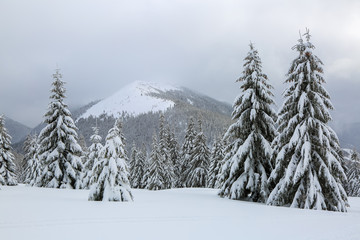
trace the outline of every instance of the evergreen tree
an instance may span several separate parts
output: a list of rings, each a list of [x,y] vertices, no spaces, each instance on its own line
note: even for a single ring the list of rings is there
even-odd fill
[[[26,162],[25,174],[24,183],[32,186],[37,185],[37,183],[42,172],[42,167],[38,159],[37,151],[38,147],[37,136],[29,135],[28,135],[24,143],[24,150],[25,154],[24,159]]]
[[[144,188],[143,178],[145,170],[145,164],[146,158],[145,151],[145,147],[144,145],[142,150],[137,150],[135,156],[134,162],[135,162],[132,168],[131,177],[130,176],[132,187],[135,188]]]
[[[159,144],[158,142],[159,152],[161,157],[161,161],[163,166],[164,172],[163,170],[164,176],[163,174],[164,180],[165,188],[168,189],[172,188],[173,184],[174,175],[174,171],[170,156],[169,143],[168,141],[170,133],[168,132],[166,127],[165,124],[165,118],[163,114],[160,114],[159,135]]]
[[[209,163],[209,157],[210,155],[209,150],[206,144],[206,138],[202,130],[202,125],[199,119],[199,130],[194,140],[194,145],[193,149],[191,153],[190,160],[187,170],[185,172],[186,177],[187,175],[186,182],[186,187],[206,187],[207,183],[207,175]]]
[[[347,186],[346,184],[347,192],[348,196],[355,197],[360,197],[360,159],[359,154],[356,150],[352,150],[350,154],[350,161],[348,169],[346,172],[347,177],[348,181]]]
[[[149,161],[150,165],[148,175],[145,176],[146,180],[147,178],[146,184],[146,188],[150,190],[157,190],[166,189],[166,182],[164,178],[164,171],[162,159],[157,141],[156,135],[154,133],[153,140],[152,150],[151,152]]]
[[[93,168],[95,164],[99,161],[99,158],[100,152],[103,146],[102,146],[101,142],[102,138],[99,134],[99,128],[97,127],[93,127],[93,131],[94,131],[93,135],[91,135],[90,140],[92,144],[90,145],[84,166],[84,173],[82,179],[82,188],[85,189],[89,189],[91,185],[95,183],[97,180],[93,173]]]
[[[8,133],[7,129],[5,128],[5,124],[3,116],[0,116],[0,184],[2,185],[6,185],[13,186],[18,184],[17,180],[16,171],[16,167],[14,163],[14,156],[11,152],[11,137]]]
[[[143,152],[145,153],[144,157],[145,155],[144,167],[143,174],[141,182],[142,184],[142,188],[147,188],[148,186],[148,184],[150,173],[151,160],[149,154],[148,156],[147,152]]]
[[[177,140],[175,136],[175,133],[169,129],[168,128],[168,132],[170,133],[168,136],[169,152],[170,157],[170,161],[173,167],[173,186],[176,187],[177,187],[177,183],[180,181],[181,171],[180,158],[179,153]]]
[[[187,187],[186,184],[186,179],[187,177],[185,173],[190,166],[189,167],[191,160],[191,156],[194,146],[194,142],[197,132],[196,134],[193,117],[191,117],[188,122],[187,128],[184,140],[184,142],[181,149],[181,164],[180,162],[181,167],[179,180],[176,184],[177,187]]]
[[[208,173],[208,187],[211,188],[217,188],[219,187],[217,184],[219,176],[220,178],[221,173],[222,161],[224,158],[224,152],[222,143],[221,139],[216,139],[213,145],[210,156],[210,165]]]
[[[84,135],[80,134],[79,133],[78,139],[78,143],[80,146],[83,152],[86,153],[88,149],[86,143]],[[84,156],[86,155],[85,153]]]
[[[327,125],[331,119],[329,110],[333,109],[329,95],[322,85],[325,81],[323,75],[322,62],[313,52],[314,46],[310,41],[310,35],[307,30],[305,43],[301,37],[293,49],[298,51],[299,55],[292,63],[287,76],[286,82],[290,85],[284,93],[285,101],[279,112],[279,117],[277,122],[279,135],[274,139],[275,167],[268,181],[275,186],[268,198],[267,204],[272,205],[284,206],[289,205],[296,208],[339,211],[346,212],[347,196],[341,182],[345,181],[346,177],[341,164],[342,157],[338,139],[336,133]]]
[[[229,143],[226,149],[221,177],[222,186],[219,195],[223,197],[228,197],[232,199],[238,199],[260,202],[265,202],[269,194],[269,190],[267,182],[271,169],[270,161],[272,152],[271,143],[276,134],[275,123],[276,114],[271,107],[273,103],[271,91],[272,87],[268,82],[268,76],[262,72],[262,63],[257,51],[251,43],[250,50],[245,59],[244,69],[241,77],[236,81],[242,83],[241,88],[242,92],[234,101],[232,117],[235,122],[228,129],[224,137]]]
[[[54,81],[52,84],[51,96],[50,97],[51,101],[48,107],[48,111],[45,115],[45,126],[40,133],[39,138],[39,147],[38,156],[41,163],[44,167],[39,182],[39,186],[43,187],[58,188],[80,188],[81,184],[80,173],[82,170],[82,164],[81,160],[82,154],[82,150],[78,142],[77,129],[66,104],[64,103],[65,93],[64,82],[61,80],[62,76],[57,69],[55,74],[53,74]]]
[[[132,188],[133,186],[132,182],[132,178],[131,176],[133,176],[133,168],[134,170],[136,163],[137,165],[137,157],[138,151],[136,147],[135,143],[134,141],[131,149],[130,161],[129,168],[130,175],[130,180],[129,178]]]
[[[132,201],[133,198],[130,187],[127,159],[125,153],[125,142],[122,140],[125,139],[122,134],[122,125],[120,120],[116,120],[114,127],[109,130],[104,147],[100,150],[100,160],[94,164],[93,173],[97,180],[91,187],[90,193],[88,199],[92,201]]]

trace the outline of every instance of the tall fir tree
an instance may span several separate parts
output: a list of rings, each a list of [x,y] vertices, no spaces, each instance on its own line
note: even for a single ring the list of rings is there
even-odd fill
[[[100,150],[100,160],[93,165],[93,175],[96,176],[97,181],[91,186],[89,196],[89,201],[132,201],[133,197],[131,192],[129,179],[129,175],[125,150],[125,144],[122,132],[122,122],[118,119],[115,123],[114,127],[109,130],[104,147]]]
[[[206,187],[207,183],[208,173],[207,175],[209,164],[209,159],[210,155],[209,150],[206,144],[206,138],[202,130],[202,124],[200,119],[199,122],[199,130],[194,140],[194,146],[190,156],[190,161],[188,167],[185,172],[185,174],[187,177],[185,182],[187,187]]]
[[[149,164],[150,164],[148,173],[143,177],[146,179],[146,188],[150,190],[159,190],[166,189],[166,181],[164,176],[165,176],[162,158],[160,152],[159,146],[157,140],[156,136],[154,133],[153,139],[152,150],[150,154]]]
[[[64,103],[65,93],[64,82],[61,80],[62,76],[57,68],[57,70],[53,76],[54,80],[52,84],[51,95],[50,97],[51,101],[48,107],[48,111],[45,115],[45,121],[46,126],[42,129],[39,135],[39,147],[38,156],[41,163],[44,167],[39,182],[39,186],[53,188],[80,188],[81,184],[80,174],[82,170],[82,165],[81,158],[83,153],[78,141],[77,129],[66,104]]]
[[[147,154],[146,148],[144,152],[145,159],[144,164],[143,175],[141,180],[142,184],[142,188],[147,188],[150,174],[151,159],[149,154]]]
[[[31,186],[36,186],[41,175],[42,171],[42,167],[39,160],[38,159],[37,151],[38,147],[38,141],[37,136],[33,135],[28,135],[24,143],[24,153],[25,151],[24,159],[26,162],[25,175],[24,182],[25,184],[29,184]]]
[[[208,185],[206,185],[210,188],[218,188],[219,186],[217,185],[218,181],[219,176],[220,178],[221,173],[222,161],[224,157],[224,148],[221,139],[216,139],[214,142],[213,147],[211,151],[210,158],[210,164],[208,174]]]
[[[236,81],[241,83],[241,93],[235,100],[233,107],[232,119],[235,121],[226,132],[224,137],[229,143],[226,149],[221,176],[222,186],[219,195],[223,197],[228,197],[232,199],[253,201],[256,202],[265,202],[269,194],[269,190],[267,182],[269,176],[271,172],[271,157],[272,151],[271,144],[276,134],[275,122],[276,118],[276,114],[271,105],[274,103],[272,99],[273,95],[271,91],[272,87],[268,82],[268,76],[262,72],[262,63],[257,50],[250,43],[250,50],[244,61],[244,69],[241,77]]]
[[[145,147],[143,144],[143,148],[136,151],[136,153],[134,161],[134,165],[133,165],[131,173],[130,180],[133,189],[134,188],[141,188],[141,189],[145,187],[143,182],[143,178],[145,170],[145,164],[146,158]]]
[[[169,139],[170,134],[167,129],[164,115],[161,112],[160,116],[159,127],[159,141],[158,143],[159,151],[161,158],[162,164],[164,171],[163,170],[164,176],[163,175],[164,179],[165,189],[169,189],[173,187],[174,173],[173,165],[171,161],[168,138]]]
[[[84,165],[84,169],[82,179],[82,188],[85,189],[89,189],[91,185],[95,183],[97,180],[93,173],[93,168],[95,164],[99,161],[100,153],[100,152],[103,147],[101,143],[102,139],[100,135],[99,134],[99,129],[96,125],[96,127],[93,127],[94,134],[90,137],[91,144],[88,150],[88,153],[86,157],[86,161]]]
[[[11,151],[11,137],[8,133],[7,129],[5,128],[5,124],[4,117],[0,115],[0,184],[3,185],[13,186],[18,184],[17,180],[16,171],[16,167],[14,163],[14,156]]]
[[[181,171],[180,159],[178,143],[174,132],[169,129],[168,130],[169,133],[168,138],[169,149],[170,161],[171,162],[173,169],[173,187],[177,187],[177,183],[180,181]]]
[[[185,173],[190,166],[191,156],[194,146],[194,141],[197,133],[196,132],[195,128],[194,119],[191,117],[188,122],[185,136],[183,144],[181,149],[180,170],[180,175],[177,183],[176,184],[177,187],[187,187],[186,182],[186,177],[187,179],[186,173]]]
[[[270,205],[287,206],[297,208],[338,211],[345,212],[348,204],[347,196],[342,184],[346,177],[341,164],[342,160],[341,151],[336,133],[327,125],[331,119],[329,110],[333,109],[329,95],[322,85],[325,81],[323,75],[322,61],[313,53],[314,46],[310,41],[310,35],[308,31],[303,35],[307,38],[305,43],[301,37],[294,47],[299,55],[292,63],[287,76],[286,82],[290,85],[284,93],[285,101],[279,112],[279,117],[277,122],[279,135],[274,140],[275,167],[268,181],[275,186],[266,203]]]
[[[348,164],[348,168],[346,172],[347,177],[348,181],[346,185],[346,188],[348,196],[355,197],[360,197],[360,158],[359,153],[355,150],[351,150],[350,155],[350,160],[349,158],[350,163]]]
[[[129,161],[129,170],[130,178],[129,178],[132,188],[133,186],[132,181],[133,169],[134,169],[136,164],[137,164],[137,157],[138,151],[136,147],[135,142],[133,142],[131,150],[131,153]]]

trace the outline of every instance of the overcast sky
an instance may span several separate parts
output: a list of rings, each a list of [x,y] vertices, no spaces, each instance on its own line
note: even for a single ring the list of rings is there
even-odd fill
[[[78,1],[74,0],[1,0],[0,8],[0,112],[31,127],[42,121],[49,101],[49,93],[53,72],[57,65],[61,68],[67,88],[67,103],[72,106],[79,106],[94,100],[106,97],[130,82],[137,80],[167,82],[190,88],[220,100],[231,103],[239,93],[239,84],[235,83],[242,71],[243,60],[249,49],[249,41],[253,42],[258,50],[263,63],[263,71],[268,75],[270,82],[275,88],[276,102],[281,106],[285,75],[291,62],[298,54],[290,48],[296,44],[300,30],[304,32],[306,27],[310,28],[312,43],[316,46],[315,53],[324,63],[326,85],[336,109],[332,112],[335,122],[347,122],[360,121],[360,1],[354,0],[251,1],[171,0],[133,0],[129,1],[91,0]]]

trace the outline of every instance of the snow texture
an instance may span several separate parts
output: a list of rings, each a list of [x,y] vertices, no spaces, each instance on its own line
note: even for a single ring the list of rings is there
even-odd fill
[[[95,202],[87,201],[89,190],[50,189],[20,186],[12,187],[4,186],[0,192],[0,227],[1,239],[22,240],[26,239],[35,240],[75,240],[84,239],[88,240],[111,239],[156,240],[198,240],[202,239],[211,240],[229,239],[260,240],[356,240],[360,239],[360,198],[349,198],[351,206],[347,213],[323,211],[315,211],[267,206],[257,203],[238,201],[232,201],[218,197],[215,189],[176,189],[155,191],[132,189],[137,201],[124,203],[102,202]]]

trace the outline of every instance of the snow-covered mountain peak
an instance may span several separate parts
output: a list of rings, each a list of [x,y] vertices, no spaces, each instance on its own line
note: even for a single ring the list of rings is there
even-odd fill
[[[138,115],[142,113],[164,111],[174,106],[175,103],[172,101],[154,96],[155,94],[159,94],[170,91],[181,91],[181,89],[167,84],[139,81],[137,81],[125,86],[111,96],[107,98],[102,100],[88,109],[86,112],[81,115],[78,119],[83,118],[87,118],[91,116],[97,117],[103,114],[116,117],[120,116],[123,111],[131,115]]]
[[[124,87],[123,89],[125,88],[132,89],[136,89],[144,94],[165,92],[170,91],[180,90],[180,88],[168,84],[153,82],[140,81],[136,81]]]

